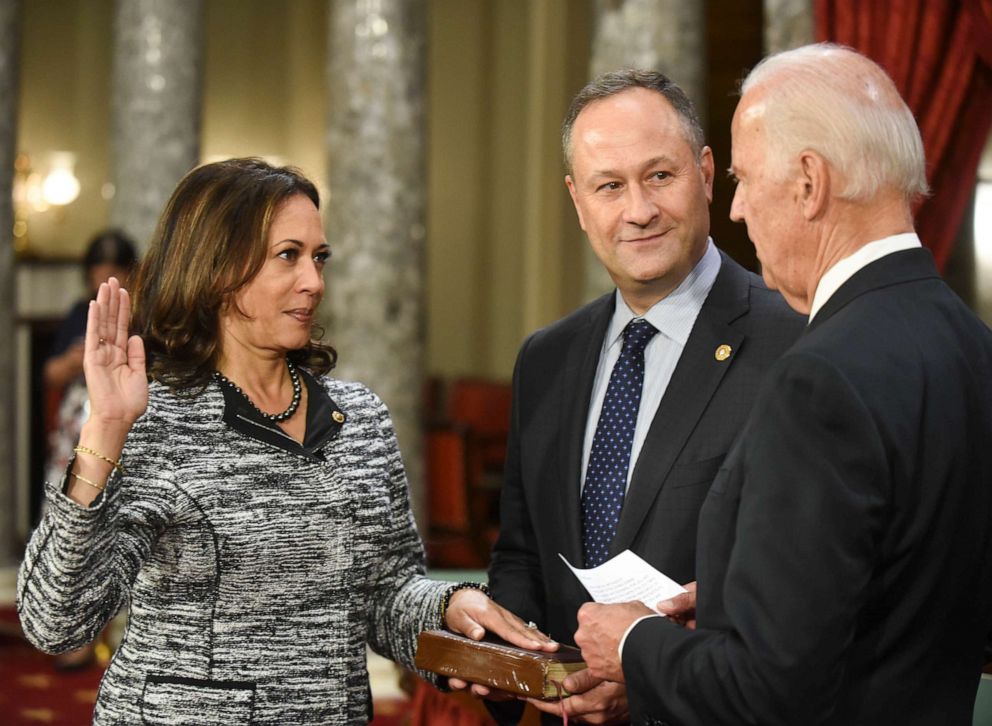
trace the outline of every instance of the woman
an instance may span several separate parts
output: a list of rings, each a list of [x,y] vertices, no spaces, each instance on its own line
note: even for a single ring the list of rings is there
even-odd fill
[[[424,578],[422,549],[411,518],[404,470],[387,410],[365,386],[328,378],[336,353],[310,338],[329,249],[322,232],[316,188],[296,171],[248,158],[200,166],[185,177],[173,194],[136,280],[134,335],[128,336],[130,297],[114,279],[102,286],[88,313],[84,364],[92,411],[62,483],[48,483],[49,511],[31,540],[19,574],[18,603],[25,632],[37,646],[54,651],[75,647],[93,637],[125,602],[130,606],[128,630],[103,679],[95,708],[95,723],[210,724],[364,723],[370,712],[365,646],[412,667],[417,632],[444,626],[479,638],[485,628],[526,648],[556,647],[467,584],[449,585]]]

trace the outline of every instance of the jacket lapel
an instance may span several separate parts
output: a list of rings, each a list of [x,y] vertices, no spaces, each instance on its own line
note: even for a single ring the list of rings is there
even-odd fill
[[[733,362],[744,338],[743,333],[731,327],[732,322],[747,312],[750,283],[746,273],[721,253],[723,259],[720,272],[701,309],[647,434],[634,470],[623,507],[617,533],[611,548],[611,556],[629,548],[663,485],[673,464],[693,431],[725,374]],[[730,345],[731,357],[721,361],[716,359],[715,352],[720,345]]]
[[[593,385],[605,333],[614,312],[615,292],[598,299],[591,307],[583,328],[574,336],[566,353],[563,379],[560,391],[561,402],[558,408],[561,416],[557,430],[561,432],[560,447],[561,476],[557,483],[558,489],[555,500],[563,504],[562,519],[565,532],[563,553],[573,565],[582,566],[580,487],[583,444]]]
[[[867,292],[894,284],[929,278],[939,279],[940,275],[935,266],[931,252],[925,248],[900,251],[884,256],[860,269],[840,286],[817,313],[807,328],[807,333],[824,322],[854,299]]]

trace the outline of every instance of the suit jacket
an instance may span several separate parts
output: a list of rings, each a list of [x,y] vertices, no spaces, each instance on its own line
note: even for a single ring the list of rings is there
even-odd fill
[[[992,621],[992,334],[941,281],[927,250],[892,253],[858,271],[832,296],[794,347],[773,367],[742,435],[710,489],[699,520],[697,630],[687,631],[657,617],[636,625],[624,648],[623,666],[634,719],[649,723],[692,724],[915,725],[969,726],[986,643]]]
[[[712,479],[744,421],[766,370],[799,335],[804,321],[758,278],[723,254],[720,272],[702,307],[648,433],[632,475],[611,555],[629,548],[676,581],[695,580],[695,539],[698,511]],[[593,384],[603,340],[614,309],[614,295],[610,293],[530,337],[521,348],[514,373],[512,418],[501,504],[501,532],[494,549],[489,576],[494,599],[526,620],[532,620],[562,643],[573,643],[577,609],[591,597],[558,557],[559,552],[581,567],[580,476],[583,442]],[[733,349],[728,360],[716,360],[715,350],[724,343]]]
[[[128,629],[101,682],[93,716],[95,724],[195,723],[199,726],[282,724],[365,724],[372,716],[366,661],[366,645],[412,669],[419,631],[442,626],[439,607],[450,584],[424,578],[423,548],[413,525],[404,470],[387,408],[366,386],[304,374],[309,397],[306,439],[302,446],[259,417],[246,398],[213,381],[200,393],[173,392],[157,381],[150,384],[148,408],[131,429],[122,458],[127,471],[115,471],[91,507],[81,507],[63,493],[65,480],[48,482],[46,513],[30,541],[18,576],[17,607],[26,638],[43,650],[60,653],[92,640],[125,602],[129,605]],[[342,424],[330,412],[344,412]]]

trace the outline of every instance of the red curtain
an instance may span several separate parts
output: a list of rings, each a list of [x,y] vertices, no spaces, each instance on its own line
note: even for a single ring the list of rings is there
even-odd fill
[[[918,207],[915,225],[923,243],[932,250],[939,269],[943,270],[975,187],[978,164],[992,124],[992,0],[815,0],[816,39],[847,45],[874,59],[888,71],[918,121],[926,151],[928,179],[933,194]]]

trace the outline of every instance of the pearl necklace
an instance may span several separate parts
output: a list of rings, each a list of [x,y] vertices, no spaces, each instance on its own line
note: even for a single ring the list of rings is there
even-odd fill
[[[277,423],[287,420],[295,414],[300,405],[302,388],[300,376],[292,362],[287,359],[287,365],[293,388],[293,394],[291,402],[286,410],[278,414],[270,414],[261,410],[242,389],[216,369],[213,374],[215,379],[222,383],[230,386],[245,398],[248,402],[264,419]]]

